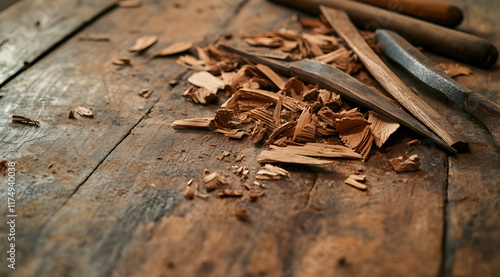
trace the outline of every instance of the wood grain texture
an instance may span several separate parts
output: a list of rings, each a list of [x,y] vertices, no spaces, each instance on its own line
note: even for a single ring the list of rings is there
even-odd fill
[[[84,25],[98,15],[113,6],[114,0],[88,0],[84,1],[74,0],[60,0],[56,1],[48,0],[40,0],[38,1],[19,1],[3,11],[0,16],[0,84],[2,84],[21,69],[30,64],[52,47],[56,45],[68,35]]]
[[[421,99],[413,92],[388,68],[363,39],[344,11],[323,7],[321,7],[322,12],[336,32],[344,39],[351,48],[359,57],[361,61],[379,83],[405,108],[425,125],[440,137],[452,148],[458,151],[463,151],[467,144],[461,135],[453,129],[449,123],[436,111],[429,106],[426,102]]]
[[[233,16],[237,5],[220,3],[214,0],[213,7],[219,9],[221,16],[214,19],[205,1],[194,1],[184,2],[178,8],[172,3],[152,1],[134,9],[117,9],[85,30],[90,33],[108,33],[112,40],[108,43],[81,41],[75,38],[26,71],[2,89],[0,125],[1,157],[17,163],[18,215],[19,220],[17,241],[19,246],[17,254],[20,261],[25,261],[25,268],[14,272],[20,276],[32,275],[38,277],[38,270],[46,273],[43,265],[29,263],[28,255],[35,249],[40,238],[40,228],[49,221],[55,212],[62,207],[101,162],[145,115],[166,90],[169,81],[183,73],[185,69],[177,65],[174,58],[152,59],[153,53],[176,41],[200,41],[207,34]],[[128,49],[141,34],[151,34],[159,36],[160,42],[147,52],[139,56],[129,54]],[[35,127],[10,123],[11,114],[20,114],[40,120],[41,126]],[[68,112],[79,105],[91,108],[95,115],[91,118],[68,119]],[[121,68],[111,64],[110,59],[116,55],[130,57],[132,65]],[[146,99],[136,95],[143,87],[155,90],[152,96]],[[6,187],[2,186],[0,192],[1,201],[6,202]],[[1,267],[0,275],[12,274],[7,267]],[[190,17],[193,10],[199,10],[196,20]],[[1,247],[6,248],[6,240],[1,240]],[[6,209],[1,212],[3,218]],[[68,276],[61,272],[59,276]],[[6,231],[4,224],[2,232]]]

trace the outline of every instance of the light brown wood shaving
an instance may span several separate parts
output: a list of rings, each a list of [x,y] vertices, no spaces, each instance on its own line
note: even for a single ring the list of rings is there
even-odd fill
[[[244,207],[243,209],[236,210],[234,213],[235,217],[239,220],[242,221],[246,221],[248,220],[247,211]]]
[[[349,147],[362,155],[364,161],[367,159],[369,152],[373,143],[374,138],[372,134],[369,122],[361,118],[354,118],[344,117],[336,120],[336,129],[339,133],[339,136],[344,143]]]
[[[93,115],[92,111],[89,109],[85,107],[81,106],[77,106],[75,109],[76,112],[80,115],[86,117],[92,117]]]
[[[192,84],[193,85],[204,88],[211,92],[216,93],[218,89],[223,88],[224,84],[222,80],[216,77],[212,74],[206,71],[201,71],[192,75],[188,78],[188,82]]]
[[[451,77],[455,77],[460,75],[464,75],[466,76],[471,74],[472,72],[470,68],[456,64],[448,64],[440,63],[439,66],[445,73]]]
[[[192,101],[192,102],[205,105],[213,101],[217,98],[216,91],[205,89],[207,88],[200,88],[196,89],[193,87],[191,87],[182,94],[187,98],[188,101]]]
[[[270,68],[268,66],[261,64],[257,64],[256,67],[259,71],[275,84],[279,89],[284,89],[285,85],[285,81],[277,74]]]
[[[271,165],[272,164],[265,164],[257,173],[256,177],[254,178],[261,180],[278,180],[282,178],[283,177],[289,177],[289,172],[279,167]]]
[[[382,147],[382,146],[387,140],[399,127],[399,123],[395,122],[391,120],[386,117],[372,111],[369,111],[368,122],[371,123],[370,127],[375,143],[378,147]]]
[[[111,62],[115,65],[119,65],[121,66],[126,65],[130,65],[130,59],[127,57],[114,56],[111,60]]]
[[[208,191],[210,191],[216,188],[220,185],[225,185],[227,184],[226,179],[224,175],[221,171],[215,171],[213,172],[208,174],[204,176],[203,180],[205,187]]]
[[[225,189],[220,192],[219,197],[223,198],[226,197],[242,197],[243,195],[243,191],[241,190],[237,190]]]
[[[194,198],[195,194],[195,192],[192,187],[188,186],[187,186],[184,192],[184,197],[189,200],[192,200]]]
[[[354,187],[362,190],[366,190],[367,188],[367,186],[361,182],[363,182],[366,180],[366,176],[360,175],[351,175],[343,182]]]
[[[139,38],[138,38],[133,46],[130,48],[129,49],[130,52],[141,52],[145,50],[154,44],[158,41],[158,37],[156,36],[143,36]]]
[[[153,92],[153,90],[147,89],[143,89],[139,91],[138,94],[138,95],[143,97],[145,98],[149,98],[150,96]]]
[[[167,56],[182,53],[190,49],[194,46],[194,42],[177,42],[163,49],[154,56]]]
[[[420,159],[417,154],[411,156],[406,160],[404,160],[402,156],[395,158],[391,159],[390,162],[394,170],[399,173],[402,172],[407,172],[414,171],[418,170],[421,164]]]
[[[190,128],[188,127],[199,128],[208,128],[213,120],[213,118],[195,118],[191,119],[183,119],[174,121],[172,124],[173,127],[185,127]]]

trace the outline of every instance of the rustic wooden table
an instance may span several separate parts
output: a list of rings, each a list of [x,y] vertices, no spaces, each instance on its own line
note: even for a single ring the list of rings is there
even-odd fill
[[[152,59],[152,53],[176,41],[212,42],[221,34],[239,35],[281,28],[300,30],[300,26],[292,17],[298,12],[261,0],[210,0],[175,1],[144,0],[139,8],[118,8],[113,5],[114,0],[23,0],[0,12],[0,159],[15,163],[16,177],[15,212],[8,212],[8,171],[0,172],[1,226],[1,276],[500,276],[500,155],[493,148],[487,131],[476,121],[395,67],[390,66],[429,103],[444,114],[454,127],[468,138],[471,152],[450,156],[428,144],[409,147],[405,143],[417,136],[403,128],[382,151],[376,150],[367,162],[339,161],[324,167],[289,167],[291,178],[266,183],[266,195],[254,203],[244,199],[197,198],[189,202],[182,197],[185,184],[190,178],[200,183],[204,169],[221,170],[232,176],[228,167],[237,164],[252,168],[251,181],[259,167],[255,157],[261,150],[247,141],[228,141],[216,133],[174,130],[170,125],[175,119],[212,116],[217,106],[200,106],[186,101],[181,95],[187,86],[186,77],[191,73],[175,63],[176,57]],[[499,2],[492,0],[454,2],[465,10],[466,20],[460,28],[490,39],[500,49]],[[491,70],[474,68],[471,76],[457,77],[458,82],[500,103],[500,68],[498,64]],[[391,157],[417,153],[422,159],[421,171],[396,175],[387,162]],[[151,50],[140,56],[130,55],[127,50],[139,36],[159,35],[160,41]],[[368,177],[368,191],[360,191],[342,183],[347,175],[361,168]],[[15,270],[8,268],[7,252],[10,248],[8,219],[15,213]],[[92,118],[68,119],[68,111],[79,105],[91,107],[96,115]],[[133,66],[118,70],[108,62],[114,55],[131,56]],[[14,113],[40,120],[40,127],[10,123]],[[107,33],[112,39],[108,42],[79,41],[79,36],[91,33]],[[235,162],[235,154],[221,160],[216,158],[224,151],[246,155],[242,162]],[[232,212],[247,208],[249,222],[239,222]],[[145,87],[155,90],[148,100],[138,96],[136,92]],[[429,54],[434,61],[453,62],[445,58]],[[168,85],[171,78],[180,80],[176,86]]]

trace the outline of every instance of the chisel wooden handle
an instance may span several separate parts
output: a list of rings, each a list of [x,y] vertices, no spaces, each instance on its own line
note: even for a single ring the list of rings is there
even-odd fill
[[[363,30],[372,30],[382,28],[394,31],[415,45],[422,46],[427,49],[477,66],[484,67],[492,66],[496,63],[498,56],[498,51],[491,43],[484,39],[462,32],[444,27],[414,18],[358,2],[345,0],[273,0],[271,1],[312,13],[319,14],[319,6],[323,5],[342,10],[346,12],[357,27]]]
[[[355,0],[359,2],[362,2],[411,16],[415,17],[447,27],[455,27],[461,23],[463,19],[463,14],[460,8],[457,7],[448,3],[429,0],[427,1],[405,0],[400,0],[396,1],[392,0]]]

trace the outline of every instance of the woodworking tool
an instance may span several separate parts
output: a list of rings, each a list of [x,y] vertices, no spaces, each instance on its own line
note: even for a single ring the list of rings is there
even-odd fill
[[[235,53],[254,63],[267,65],[275,71],[281,74],[291,76],[297,76],[302,80],[340,94],[343,97],[360,105],[372,110],[389,118],[428,138],[451,153],[456,153],[457,151],[428,129],[422,123],[406,112],[399,106],[385,97],[372,90],[367,86],[348,74],[327,64],[314,60],[306,59],[288,62],[255,55],[248,51],[248,47],[242,47],[240,42],[232,41],[231,43],[221,44],[220,48],[225,51]]]
[[[406,0],[400,0],[396,1],[392,0],[355,0],[357,1],[387,9],[404,14],[422,19],[431,22],[444,26],[452,28],[455,27],[461,23],[463,19],[463,13],[461,9],[451,4],[437,1],[428,0],[424,1]]]
[[[371,31],[377,29],[386,29],[395,31],[410,42],[417,45],[422,46],[426,49],[444,55],[481,67],[489,67],[496,63],[498,56],[498,51],[491,43],[484,39],[462,32],[444,27],[438,25],[366,4],[353,1],[343,0],[270,0],[272,1],[304,11],[316,14],[320,13],[320,4],[337,9],[344,10],[356,26],[361,29]]]
[[[458,105],[467,112],[483,123],[491,133],[496,144],[500,146],[500,106],[491,101],[482,95],[475,92],[461,85],[449,76],[435,63],[428,58],[403,38],[394,32],[387,30],[376,30],[376,41],[382,45],[387,56],[399,64],[417,78],[431,87],[444,94],[448,98]]]

